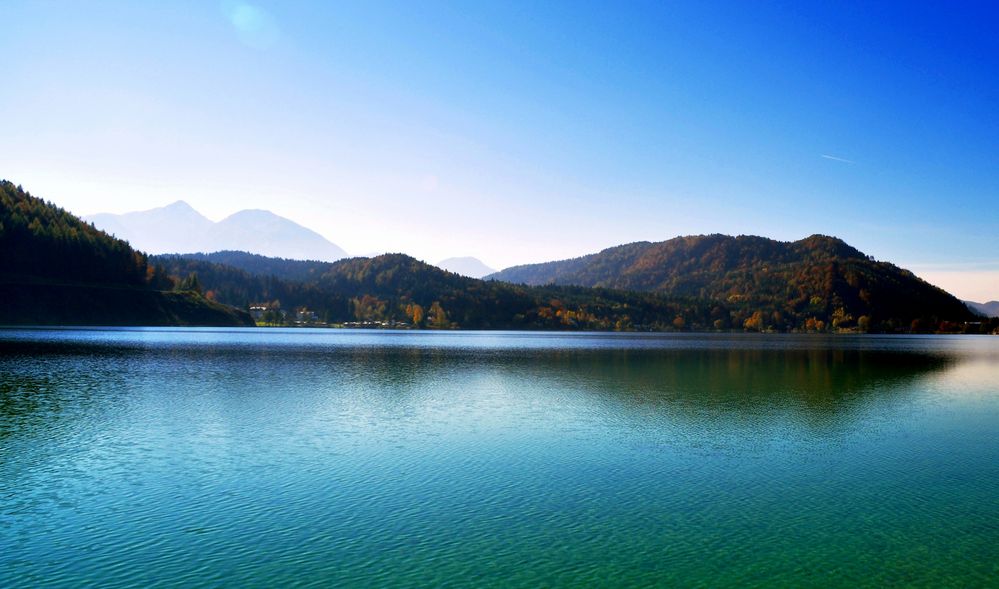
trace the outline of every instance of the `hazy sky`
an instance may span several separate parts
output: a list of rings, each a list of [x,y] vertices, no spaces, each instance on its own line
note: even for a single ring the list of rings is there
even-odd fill
[[[315,229],[353,254],[400,250],[432,262],[448,256],[474,255],[494,267],[574,256],[622,243],[702,233],[757,234],[790,241],[815,233],[835,234],[874,257],[896,262],[965,298],[999,300],[999,11],[993,3],[754,3],[517,3],[437,5],[425,2],[3,2],[0,6],[0,125],[0,175],[78,214],[140,210],[183,199],[216,220],[243,208],[266,208]]]

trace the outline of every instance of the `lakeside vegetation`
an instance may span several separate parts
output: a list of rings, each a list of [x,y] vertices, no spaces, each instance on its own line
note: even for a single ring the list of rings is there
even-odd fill
[[[445,271],[402,254],[387,254],[371,258],[353,258],[329,264],[324,273],[308,281],[283,280],[272,275],[264,276],[208,261],[203,257],[157,256],[153,259],[176,279],[196,275],[207,296],[234,305],[248,306],[257,302],[288,311],[303,307],[314,311],[324,323],[388,323],[423,328],[519,329],[662,330],[673,324],[677,317],[689,316],[699,325],[707,325],[711,320],[712,306],[698,301],[667,298],[652,294],[574,287],[528,287],[469,278]]]

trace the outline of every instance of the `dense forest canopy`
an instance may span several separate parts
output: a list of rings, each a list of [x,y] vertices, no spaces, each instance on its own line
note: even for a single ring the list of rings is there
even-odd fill
[[[673,325],[678,316],[687,315],[700,326],[711,325],[712,306],[692,301],[669,300],[659,295],[573,287],[526,287],[491,281],[476,280],[445,271],[402,254],[387,254],[373,258],[354,258],[335,262],[321,275],[304,282],[283,280],[273,275],[259,275],[204,260],[205,256],[155,256],[154,261],[175,276],[197,275],[208,296],[235,305],[278,304],[285,310],[306,307],[328,322],[397,322],[419,327],[502,329],[662,329]]]
[[[111,284],[144,285],[147,280],[147,260],[145,255],[132,249],[127,242],[109,236],[62,209],[32,195],[9,181],[1,180],[0,188],[0,274],[47,278],[65,281],[96,282]]]
[[[173,292],[178,283],[149,263],[146,255],[131,248],[127,242],[109,236],[55,205],[32,195],[10,181],[0,180],[0,302],[0,324],[123,325],[253,325],[247,313],[205,299],[195,292]]]
[[[184,258],[211,262],[244,271],[249,274],[264,276],[272,276],[282,280],[303,282],[317,279],[321,275],[330,270],[332,263],[328,262],[311,260],[299,260],[271,257],[240,251],[225,250],[211,253],[198,253],[182,254]]]
[[[966,307],[949,305],[950,296],[937,289],[907,291],[908,280],[922,281],[903,271],[886,276],[862,264],[855,268],[845,256],[855,259],[863,255],[843,243],[813,238],[802,243],[807,257],[823,264],[824,272],[800,278],[796,286],[783,285],[780,293],[789,294],[793,288],[809,288],[812,293],[805,301],[785,299],[764,290],[782,284],[780,273],[763,270],[761,276],[776,275],[749,288],[743,277],[744,296],[708,297],[701,291],[685,291],[679,294],[557,284],[535,286],[469,278],[454,274],[401,254],[342,260],[328,265],[246,256],[239,263],[250,272],[208,260],[232,260],[234,253],[169,256],[158,256],[152,259],[175,278],[197,274],[210,296],[233,305],[276,304],[287,310],[306,307],[328,322],[390,321],[425,327],[573,329],[706,330],[891,331],[974,330],[980,327],[964,325],[972,319]],[[307,280],[285,280],[278,277],[302,273],[302,268],[309,268]],[[874,303],[890,294],[891,305],[881,310]],[[873,284],[872,291],[861,292],[860,284]],[[727,278],[737,284],[741,276],[735,272]],[[902,284],[890,282],[900,274]],[[781,265],[762,261],[777,270]]]
[[[576,259],[514,267],[494,274],[487,278],[531,285],[551,284],[605,287],[716,301],[743,312],[752,312],[750,326],[780,329],[853,326],[890,330],[926,329],[943,321],[958,322],[972,320],[966,306],[952,295],[891,264],[874,260],[837,238],[817,235],[795,242],[784,242],[753,236],[708,235],[681,237],[658,243],[640,242],[619,246]]]

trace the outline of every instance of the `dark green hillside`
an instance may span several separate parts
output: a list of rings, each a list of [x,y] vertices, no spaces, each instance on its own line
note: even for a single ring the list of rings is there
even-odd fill
[[[0,301],[0,324],[131,325],[252,325],[252,321],[245,312],[206,300],[195,293],[168,292],[174,285],[168,276],[149,265],[145,254],[135,251],[125,242],[109,236],[60,208],[33,196],[11,182],[0,180]]]
[[[960,300],[890,263],[877,262],[837,238],[817,235],[795,242],[781,242],[761,237],[712,235],[675,238],[661,243],[640,242],[616,247],[576,259],[508,268],[487,278],[530,285],[554,284],[587,286],[652,292],[724,303],[734,309],[734,323],[749,321],[748,328],[817,329],[859,326],[866,329],[901,330],[932,330],[944,322],[963,322],[972,318]]]
[[[181,255],[169,255],[150,256],[150,261],[160,267],[177,282],[195,274],[206,295],[218,301],[244,309],[255,303],[274,303],[287,310],[303,307],[322,312],[323,320],[349,316],[349,299],[341,294],[324,291],[316,284],[317,278],[312,278],[309,282],[282,279],[270,274],[255,274],[246,270],[208,260],[214,259],[215,254]],[[267,267],[277,268],[280,273],[283,264],[296,261],[265,257]],[[245,256],[260,257],[251,254]]]
[[[177,254],[182,258],[210,262],[241,270],[249,274],[261,276],[272,276],[282,280],[303,282],[316,279],[329,270],[332,264],[328,262],[285,259],[268,257],[241,251],[220,251],[211,253]]]
[[[220,301],[239,306],[277,301],[285,311],[307,306],[327,322],[400,322],[426,328],[510,329],[675,329],[710,329],[716,319],[729,317],[724,307],[683,300],[675,300],[649,293],[635,293],[575,287],[527,287],[473,279],[454,274],[402,254],[387,254],[378,257],[345,259],[331,264],[327,272],[308,282],[285,281],[271,276],[256,276],[240,270],[184,256],[157,256],[153,260],[177,278],[196,274],[204,289]]]
[[[253,322],[246,313],[232,307],[207,300],[193,291],[176,292],[139,288],[77,284],[20,283],[16,284],[0,283],[0,325],[86,325],[119,326],[252,326]]]
[[[883,280],[879,274],[872,279],[863,274],[868,268],[846,260],[831,269],[833,302],[849,309],[828,311],[816,301],[808,300],[803,312],[785,311],[789,301],[733,296],[718,301],[697,295],[681,295],[564,285],[530,286],[468,278],[436,268],[403,254],[389,254],[371,258],[346,259],[330,264],[327,271],[306,281],[289,281],[270,276],[253,275],[245,271],[185,256],[159,256],[152,259],[177,280],[196,274],[208,294],[225,303],[243,307],[255,303],[278,303],[287,312],[306,306],[326,322],[400,322],[421,327],[486,329],[518,329],[761,330],[765,329],[825,331],[835,329],[907,331],[940,329],[940,319],[931,316],[923,323],[893,319],[875,324],[875,319],[850,316],[851,310],[860,304],[848,298],[851,280],[858,284]],[[896,312],[922,317],[923,305],[934,305],[936,301],[923,299],[918,291],[895,306]],[[807,277],[811,286],[825,292],[830,272]],[[871,301],[885,294],[874,288],[865,294]],[[848,253],[852,250],[831,243],[833,253]],[[888,293],[905,289],[905,284],[889,284]],[[942,326],[951,330],[965,329],[964,323]],[[835,278],[841,274],[849,277],[843,280]]]
[[[33,197],[18,186],[4,180],[0,184],[0,275],[46,277],[59,280],[134,285],[144,285],[147,278],[147,261],[143,254],[135,251],[124,241],[113,238],[85,223],[73,215],[41,199]]]

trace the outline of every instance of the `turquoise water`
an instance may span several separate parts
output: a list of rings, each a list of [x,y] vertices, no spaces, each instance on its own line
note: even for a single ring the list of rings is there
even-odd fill
[[[973,337],[452,333],[244,329],[5,330],[0,330],[0,587],[540,586],[978,586],[999,584],[999,338]]]

